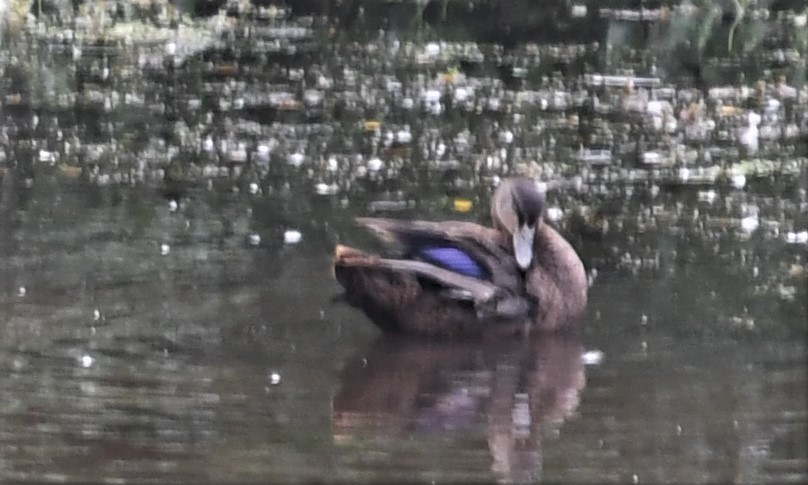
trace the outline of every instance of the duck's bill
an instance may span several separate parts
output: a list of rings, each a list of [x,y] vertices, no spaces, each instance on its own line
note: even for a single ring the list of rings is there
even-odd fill
[[[535,228],[523,224],[513,235],[513,242],[514,252],[517,263],[521,269],[525,270],[529,268],[532,262],[533,256],[533,243],[535,232]]]

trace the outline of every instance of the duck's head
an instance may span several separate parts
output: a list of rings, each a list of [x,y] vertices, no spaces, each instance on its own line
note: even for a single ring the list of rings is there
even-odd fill
[[[497,188],[492,199],[491,214],[494,225],[502,231],[506,232],[512,239],[514,253],[518,266],[524,270],[531,266],[533,259],[533,250],[536,231],[542,223],[542,217],[544,206],[544,194],[535,182],[525,179],[515,178],[504,180]]]

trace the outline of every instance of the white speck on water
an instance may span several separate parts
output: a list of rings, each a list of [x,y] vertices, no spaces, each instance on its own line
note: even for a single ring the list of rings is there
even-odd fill
[[[546,216],[550,221],[555,222],[559,221],[563,216],[563,210],[558,207],[550,207],[547,209]]]
[[[808,244],[808,230],[804,231],[796,232],[791,231],[787,232],[785,237],[788,244]]]
[[[745,187],[746,183],[746,176],[743,174],[736,174],[731,177],[731,182],[732,186],[736,189],[741,189]]]
[[[571,16],[574,18],[582,18],[586,16],[587,14],[587,6],[585,5],[573,5],[571,8]]]
[[[749,112],[747,116],[748,124],[745,128],[741,129],[738,141],[746,147],[749,151],[753,153],[757,151],[759,146],[759,131],[758,126],[761,121],[761,116],[754,112]]]
[[[681,425],[677,425],[676,428],[676,433],[677,435],[681,435],[683,431],[683,429]]]
[[[439,55],[441,50],[439,44],[434,42],[430,42],[432,43],[428,43],[425,47],[425,54],[431,57],[435,57]]]
[[[56,163],[58,156],[58,152],[52,152],[45,150],[39,150],[39,161],[45,163]]]
[[[296,230],[286,230],[284,233],[284,240],[285,244],[296,244],[300,242],[302,238],[301,232]]]
[[[441,92],[436,89],[428,89],[422,93],[422,98],[426,103],[430,104],[439,102],[441,98]]]
[[[92,366],[95,360],[93,357],[87,354],[84,354],[79,360],[80,365],[85,368],[88,368]]]
[[[256,158],[262,162],[266,163],[270,161],[270,157],[271,149],[269,145],[262,143],[257,146],[256,151]]]
[[[261,240],[261,236],[258,234],[253,233],[249,235],[248,240],[249,244],[256,246],[260,244]]]
[[[587,279],[588,286],[591,287],[594,283],[598,276],[598,272],[596,268],[592,268],[589,273]]]
[[[463,87],[459,87],[455,89],[454,94],[454,100],[461,103],[466,101],[469,98],[470,94],[469,90]]]
[[[499,141],[504,144],[509,144],[513,142],[514,136],[513,132],[510,130],[506,130],[499,133]]]
[[[639,481],[638,475],[637,474],[633,474],[632,479],[632,483],[637,484]]]
[[[102,316],[100,310],[96,308],[93,312],[93,319],[94,321],[98,321],[100,320]]]
[[[335,183],[330,185],[322,182],[315,185],[315,192],[319,195],[332,195],[338,191],[338,187]]]
[[[395,136],[396,142],[402,144],[406,144],[412,142],[412,136],[411,132],[407,129],[402,129],[397,132]]]
[[[650,165],[655,165],[659,164],[663,162],[663,157],[660,153],[653,151],[649,151],[642,154],[642,159],[643,163]]]
[[[20,297],[25,297],[27,292],[26,288],[22,286],[21,285],[18,289],[17,295]]]
[[[162,243],[160,247],[160,251],[161,255],[165,255],[164,256],[169,254],[171,249],[169,245],[165,243]]]
[[[748,233],[752,233],[758,228],[759,224],[759,219],[757,214],[744,217],[741,221],[741,227],[744,232]]]
[[[270,384],[273,385],[277,385],[281,382],[281,378],[280,374],[276,372],[272,372],[269,377]]]
[[[714,202],[717,196],[716,192],[713,190],[709,190],[705,191],[698,191],[698,197],[699,201],[704,202],[711,204]]]
[[[248,187],[248,193],[254,195],[258,193],[259,191],[259,187],[258,183],[254,182],[251,182]]]
[[[379,158],[378,157],[374,157],[367,162],[368,169],[373,172],[376,172],[382,169],[384,165],[383,161]]]
[[[603,362],[604,354],[601,350],[590,350],[592,351],[587,351],[582,354],[582,361],[584,365],[599,365]]]
[[[287,163],[296,167],[298,167],[302,165],[304,161],[305,158],[303,154],[299,153],[294,153],[289,155],[287,159]]]
[[[172,212],[176,212],[178,208],[178,204],[176,200],[172,199],[169,202],[169,211]]]
[[[648,316],[642,313],[640,321],[641,325],[646,326],[647,326],[648,322]]]

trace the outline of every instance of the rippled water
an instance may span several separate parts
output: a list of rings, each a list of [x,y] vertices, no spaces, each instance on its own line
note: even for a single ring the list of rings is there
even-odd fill
[[[176,214],[159,195],[144,190],[92,192],[72,180],[53,185],[40,178],[29,192],[31,204],[4,211],[4,231],[0,397],[0,476],[13,480],[279,481],[321,479],[351,480],[523,480],[539,477],[552,481],[675,481],[803,481],[806,471],[806,372],[804,343],[759,338],[687,337],[676,333],[677,315],[716,326],[715,314],[737,310],[716,305],[678,310],[672,288],[685,287],[690,279],[717,278],[732,266],[695,267],[667,279],[612,275],[595,284],[583,342],[544,340],[535,342],[429,343],[380,337],[362,315],[331,301],[338,291],[329,269],[329,231],[315,218],[301,226],[304,238],[299,245],[281,246],[280,226],[254,214],[281,211],[282,199],[245,204],[238,197],[203,195]],[[600,364],[584,366],[583,350],[604,354]],[[265,243],[250,245],[246,234],[259,233]],[[162,256],[159,244],[170,244],[170,252]]]
[[[561,26],[534,39],[542,55],[531,59],[526,26],[507,16],[515,55],[530,75],[499,80],[496,48],[482,43],[487,59],[471,67],[454,59],[399,65],[337,33],[347,32],[373,39],[378,26],[415,31],[412,50],[426,49],[429,36],[492,38],[490,30],[460,31],[431,3],[420,17],[426,25],[408,25],[409,5],[395,5],[395,22],[378,15],[382,3],[367,2],[365,13],[310,1],[304,10],[284,19],[281,25],[313,29],[302,37],[263,46],[225,29],[222,42],[173,70],[144,61],[145,80],[132,72],[140,56],[154,55],[135,45],[112,54],[67,55],[45,42],[30,53],[8,37],[0,54],[4,90],[0,199],[0,481],[145,482],[435,481],[664,482],[805,482],[808,478],[808,370],[806,366],[806,246],[797,240],[808,225],[806,145],[804,137],[763,140],[757,157],[732,138],[689,139],[682,130],[662,135],[634,116],[580,107],[497,110],[446,105],[441,115],[402,110],[397,94],[360,104],[363,81],[383,85],[378,73],[400,80],[404,92],[417,92],[457,61],[487,100],[530,89],[548,89],[540,56],[551,56],[558,93],[570,91],[580,70],[651,75],[633,36],[656,47],[679,31],[617,20],[614,12],[587,15],[593,30],[578,33],[566,14],[552,25]],[[341,304],[329,263],[335,242],[367,243],[350,220],[366,214],[486,221],[486,206],[494,178],[515,171],[538,174],[549,184],[548,205],[595,277],[581,339],[543,338],[535,341],[427,342],[379,334],[362,314]],[[794,16],[752,23],[752,10],[736,30],[736,56],[726,56],[725,38],[705,40],[697,52],[705,69],[696,83],[665,58],[663,81],[682,89],[705,89],[757,74],[747,63],[779,69],[799,88],[799,63],[765,64]],[[335,77],[324,106],[285,107],[252,98],[272,85],[299,101],[306,93],[289,72],[300,67],[307,78]],[[376,121],[397,131],[409,123],[415,140],[386,146],[366,125]],[[699,151],[670,165],[642,164],[643,149],[660,153]],[[146,100],[106,110],[95,93],[138,95]],[[803,122],[801,98],[777,109],[778,122]],[[645,137],[626,154],[619,149],[622,134]],[[227,149],[206,150],[206,136],[230,143]],[[715,179],[694,177],[703,168],[718,167]],[[751,59],[744,45],[763,45],[759,59]],[[472,139],[466,151],[456,139],[460,132]],[[727,122],[713,101],[708,115]],[[287,231],[299,231],[302,240],[284,242]],[[747,99],[737,109],[764,110]],[[603,148],[613,160],[593,162]],[[41,84],[24,88],[26,75]],[[335,41],[323,41],[331,24]],[[798,38],[788,40],[805,57]],[[232,107],[240,95],[248,108]],[[76,88],[79,98],[59,96]],[[239,142],[250,155],[242,162]],[[104,62],[114,67],[104,79]],[[374,155],[384,168],[373,170]]]

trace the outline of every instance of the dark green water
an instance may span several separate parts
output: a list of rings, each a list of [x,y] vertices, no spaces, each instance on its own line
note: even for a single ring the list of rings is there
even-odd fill
[[[7,33],[2,48],[0,218],[0,481],[149,482],[437,481],[660,482],[805,482],[808,478],[808,370],[806,366],[806,251],[808,168],[806,145],[805,41],[794,23],[797,7],[769,5],[769,20],[755,19],[751,10],[737,26],[712,10],[646,23],[613,20],[592,5],[581,20],[560,6],[543,31],[537,18],[487,11],[494,25],[511,25],[508,33],[471,22],[466,11],[450,1],[445,20],[436,1],[410,21],[410,5],[364,2],[364,14],[326,2],[308,2],[275,21],[233,13],[219,44],[175,64],[165,59],[165,45],[90,49],[78,56],[29,31]],[[422,342],[381,336],[362,314],[333,300],[340,293],[329,266],[334,243],[369,241],[350,221],[360,214],[485,221],[493,179],[515,172],[539,176],[549,184],[548,205],[561,215],[556,224],[596,272],[580,341]],[[672,114],[680,122],[672,131],[656,130],[648,110],[630,113],[631,95],[665,99],[673,89]],[[659,88],[589,87],[581,73],[625,75],[629,67],[637,77],[659,77]],[[706,137],[687,132],[688,93],[704,96],[703,117],[717,124]],[[457,54],[417,57],[438,40],[476,42],[484,58]],[[752,152],[736,135],[749,111],[763,115],[759,150]],[[312,32],[294,41],[273,32],[244,37],[243,27],[304,26]],[[758,78],[769,84],[756,95],[711,99],[710,87],[754,88]],[[259,95],[281,90],[300,103],[309,88],[322,92],[323,100],[281,106]],[[429,88],[442,91],[442,113],[417,101]],[[385,144],[386,135],[409,127],[413,141]],[[473,87],[472,106],[456,101],[460,86]],[[776,86],[779,75],[798,91],[792,99]],[[594,162],[585,155],[608,150],[610,163]],[[654,151],[667,162],[644,163],[643,154]],[[471,211],[457,213],[456,199],[471,200]],[[299,243],[283,243],[286,231],[300,231]],[[367,120],[382,122],[378,136],[365,129]],[[591,101],[563,105],[579,91]],[[798,59],[778,57],[777,50],[794,49]],[[671,44],[680,50],[668,58],[658,49]],[[533,91],[536,97],[516,103],[517,93]],[[699,32],[702,39],[685,47],[683,39]],[[458,75],[448,88],[439,78]],[[137,64],[152,54],[161,62]]]

